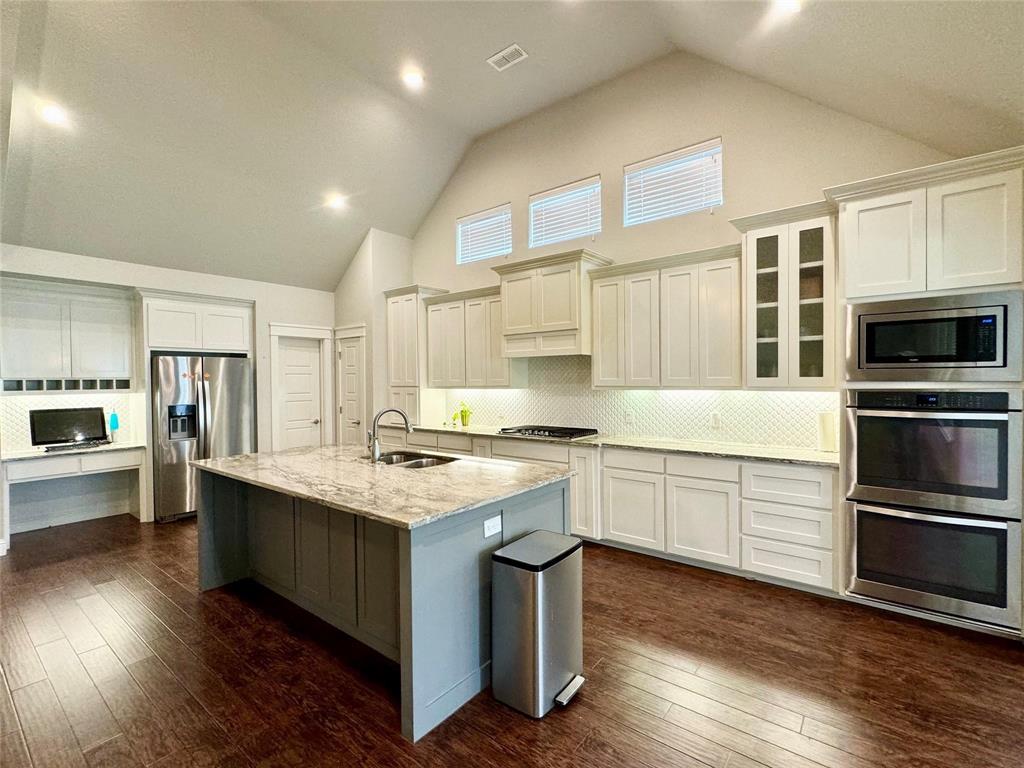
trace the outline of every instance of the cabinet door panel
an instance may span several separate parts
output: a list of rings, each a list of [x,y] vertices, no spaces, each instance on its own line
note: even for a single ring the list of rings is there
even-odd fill
[[[701,386],[714,387],[741,386],[741,359],[740,276],[738,259],[729,259],[701,264],[699,273],[700,289],[699,325],[700,371]]]
[[[604,538],[646,548],[664,551],[665,541],[665,513],[664,496],[665,476],[629,470],[606,469],[602,473],[602,503]]]
[[[699,560],[737,567],[740,561],[739,505],[737,484],[689,478],[669,477],[667,481],[667,541],[666,552]]]
[[[606,278],[593,281],[593,294],[592,303],[593,325],[592,373],[594,386],[625,386],[625,311],[623,301],[623,291],[624,283],[622,278]]]
[[[624,281],[625,333],[625,377],[627,386],[658,386],[660,382],[660,310],[659,271],[627,276]]]
[[[323,606],[330,600],[330,569],[329,510],[317,504],[302,500],[296,500],[296,591],[303,597]]]
[[[404,386],[405,365],[404,352],[405,347],[402,338],[403,329],[401,297],[393,297],[388,299],[387,306],[387,325],[386,334],[388,378],[388,386]]]
[[[342,620],[351,624],[356,625],[357,595],[356,521],[353,515],[337,510],[328,510],[329,596],[330,606]]]
[[[597,539],[601,538],[600,521],[597,504],[598,486],[597,449],[571,448],[569,454],[569,468],[576,470],[576,475],[572,477],[570,482],[571,494],[570,502],[571,506],[571,533]]]
[[[440,305],[431,305],[427,309],[427,387],[445,387],[446,353],[446,345],[444,307]]]
[[[444,368],[443,386],[450,387],[464,387],[466,383],[465,320],[465,305],[462,301],[443,305]]]
[[[661,320],[660,325],[661,383],[663,387],[699,387],[699,339],[698,335],[699,315],[698,266],[688,266],[662,270],[660,277],[660,306]]]
[[[840,214],[840,228],[843,234],[843,248],[842,259],[845,266],[845,293],[847,297],[873,296],[922,291],[926,288],[926,196],[924,188],[846,203]]]
[[[147,304],[146,316],[148,345],[152,348],[183,350],[195,350],[203,348],[202,323],[202,306],[181,302],[168,302],[152,301]]]
[[[748,232],[745,239],[747,330],[747,382],[749,386],[786,386],[788,373],[788,328],[789,314],[784,310],[788,303],[789,282],[786,278],[789,255],[789,230],[787,226],[778,226]]]
[[[261,489],[251,487],[247,490],[250,495],[251,547],[251,566],[256,573],[286,590],[294,591],[296,586],[295,555],[295,527],[293,498]]]
[[[87,378],[94,377],[127,378],[131,376],[132,346],[132,314],[130,305],[72,300],[69,304],[71,347],[71,376]]]
[[[538,292],[537,330],[543,331],[575,329],[579,327],[579,270],[577,264],[560,264],[538,269]]]
[[[202,309],[202,330],[203,348],[209,350],[236,351],[248,351],[250,344],[250,333],[251,317],[248,309],[237,307],[207,307]]]
[[[358,597],[357,622],[360,629],[389,646],[396,646],[398,639],[398,556],[398,545],[395,527],[363,518],[357,518]]]
[[[831,217],[817,219],[790,225],[788,269],[789,282],[788,295],[788,330],[789,360],[788,386],[817,387],[831,387],[834,383],[835,353],[835,330],[834,326],[835,304],[835,267]]]
[[[491,369],[489,327],[489,300],[485,298],[466,300],[465,305],[465,384],[469,387],[483,387],[489,384],[489,374]]]
[[[65,311],[63,301],[44,297],[18,297],[4,294],[2,305],[2,340],[0,344],[0,373],[6,378],[59,378],[70,374],[69,341],[66,336],[64,319]]]
[[[929,290],[957,288],[1018,282],[1022,276],[1022,169],[1013,170],[951,182],[929,188],[927,194],[927,286]]]
[[[398,355],[400,365],[399,372],[394,385],[410,387],[419,385],[419,332],[421,320],[420,315],[421,306],[419,296],[415,294],[397,297],[397,325],[398,329],[396,343],[400,348]]]
[[[511,382],[511,361],[502,355],[503,345],[503,338],[501,322],[502,312],[502,300],[498,297],[492,297],[486,300],[486,385],[491,386],[509,386]],[[521,361],[516,361],[518,371],[525,364]],[[467,327],[469,322],[467,317]]]
[[[537,322],[536,316],[537,300],[537,269],[526,272],[510,274],[501,278],[501,291],[503,318],[503,326],[502,331],[504,335],[530,332],[536,330]]]

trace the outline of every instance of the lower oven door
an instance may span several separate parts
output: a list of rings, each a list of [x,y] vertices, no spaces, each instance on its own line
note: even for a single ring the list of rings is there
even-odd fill
[[[1021,628],[1021,525],[1019,521],[997,520],[911,511],[852,502],[850,512],[851,593],[936,612],[1011,628]]]

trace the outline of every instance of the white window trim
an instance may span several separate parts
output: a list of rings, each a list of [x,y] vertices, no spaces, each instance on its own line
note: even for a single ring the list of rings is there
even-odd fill
[[[602,179],[600,173],[585,178],[530,195],[528,209],[528,230],[529,248],[536,248],[576,239],[591,237],[601,233],[603,226],[603,207],[601,197],[603,190]],[[533,212],[535,204],[553,197],[589,187],[597,185],[597,193],[599,212],[597,219],[597,229],[584,234],[562,240],[549,241],[534,244]]]
[[[679,159],[709,151],[717,148],[724,187],[724,147],[722,137],[717,137],[705,141],[623,166],[623,183],[622,197],[623,227],[630,227],[706,210],[712,210],[723,203],[715,204],[692,210],[678,213],[630,222],[628,217],[629,201],[627,186],[627,178],[631,174],[651,168],[670,163]],[[724,203],[724,189],[722,194]]]
[[[494,258],[500,258],[512,254],[511,211],[511,202],[507,202],[488,209],[460,217],[456,221],[456,264],[461,265],[484,261]],[[489,218],[502,213],[508,213],[508,250],[501,253],[464,260],[461,259],[461,241],[460,230],[463,225]]]

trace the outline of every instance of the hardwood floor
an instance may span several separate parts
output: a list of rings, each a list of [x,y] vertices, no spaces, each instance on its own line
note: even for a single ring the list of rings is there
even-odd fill
[[[415,746],[400,738],[396,666],[252,583],[200,595],[196,588],[196,531],[193,523],[141,526],[130,517],[114,517],[15,536],[10,556],[0,559],[0,737],[3,768],[27,766],[497,766],[714,766],[718,768],[1019,767],[1024,763],[1024,646],[599,546],[586,546],[584,564],[586,684],[574,704],[535,722],[481,695]]]

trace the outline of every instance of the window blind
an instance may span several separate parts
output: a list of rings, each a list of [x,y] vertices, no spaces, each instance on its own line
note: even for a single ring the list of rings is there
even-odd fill
[[[601,186],[600,175],[531,196],[529,206],[529,247],[532,248],[599,233],[601,229]]]
[[[462,264],[507,255],[512,252],[511,233],[511,204],[507,203],[491,209],[457,219],[456,246],[456,264]]]
[[[723,204],[722,167],[722,145],[720,137],[712,140],[624,167],[624,227],[685,214]]]

